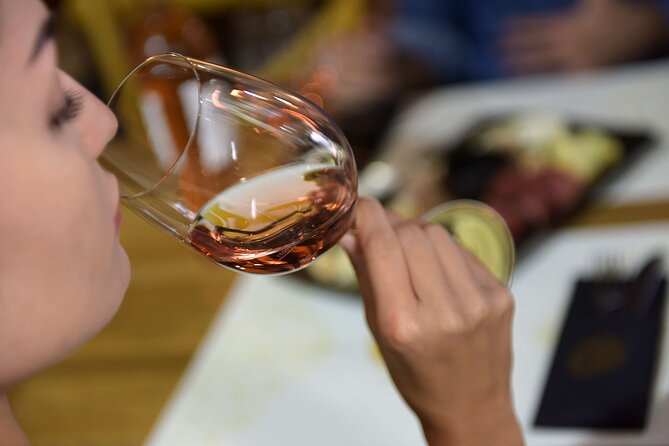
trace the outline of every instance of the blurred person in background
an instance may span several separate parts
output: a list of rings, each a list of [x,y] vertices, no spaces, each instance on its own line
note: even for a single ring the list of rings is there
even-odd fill
[[[119,191],[115,177],[101,168],[98,159],[118,127],[113,113],[77,82],[58,68],[53,19],[39,0],[0,0],[0,56],[5,62],[0,75],[0,217],[0,446],[23,446],[30,443],[13,417],[6,392],[12,387],[65,357],[102,329],[117,311],[130,280],[128,257],[119,243]],[[427,225],[386,213],[378,202],[362,199],[356,208],[356,228],[343,242],[357,269],[369,325],[400,393],[420,419],[430,445],[520,445],[523,441],[514,411],[511,390],[511,325],[513,302],[508,290],[454,242],[441,226]]]
[[[397,0],[398,18],[390,30],[398,47],[416,54],[430,66],[439,81],[477,80],[540,72],[577,72],[666,54],[669,47],[669,0],[552,0],[502,1],[478,0],[471,1]]]
[[[372,102],[387,101],[387,97],[401,95],[413,87],[459,82],[476,81],[539,73],[556,72],[575,73],[633,61],[644,60],[669,54],[669,0],[528,0],[524,1],[504,0],[380,0],[373,3],[366,25],[358,33],[327,45],[322,51],[324,64],[331,63],[339,74],[337,81],[324,96],[333,113]]]

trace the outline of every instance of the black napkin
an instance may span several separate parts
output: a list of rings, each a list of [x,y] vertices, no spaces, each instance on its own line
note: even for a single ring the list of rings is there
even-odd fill
[[[602,286],[610,287],[605,292],[611,294],[612,286],[617,287],[621,294],[630,289],[631,281],[620,281],[612,285],[590,280],[580,280],[576,285],[566,320],[564,324],[535,421],[537,427],[569,427],[626,430],[639,430],[645,426],[652,391],[665,298],[666,280],[663,273],[655,279],[655,286],[645,287],[646,295],[618,309],[601,308]]]

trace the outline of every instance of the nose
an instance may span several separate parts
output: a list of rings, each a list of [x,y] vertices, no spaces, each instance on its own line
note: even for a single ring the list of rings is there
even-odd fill
[[[62,86],[65,91],[73,91],[80,96],[81,104],[81,110],[80,114],[72,124],[77,130],[83,142],[85,148],[92,158],[97,159],[103,152],[106,146],[116,133],[118,129],[118,122],[113,112],[102,102],[89,91],[65,73],[61,72],[61,82]]]

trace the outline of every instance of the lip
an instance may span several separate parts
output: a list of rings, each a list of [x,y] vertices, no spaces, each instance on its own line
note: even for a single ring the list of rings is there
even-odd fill
[[[114,223],[115,235],[118,237],[120,230],[122,220],[120,197],[121,196],[118,181],[116,177],[112,174],[105,171],[109,178],[112,184],[112,188],[114,191],[114,200],[116,207],[116,211],[113,218]]]
[[[120,229],[122,218],[120,207],[118,207],[114,218],[115,232],[116,235],[118,235],[120,231]]]

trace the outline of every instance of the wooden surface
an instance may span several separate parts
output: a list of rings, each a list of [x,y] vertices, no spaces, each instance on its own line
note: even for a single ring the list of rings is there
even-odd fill
[[[573,218],[566,224],[569,226],[596,226],[626,223],[637,223],[648,221],[669,220],[669,201],[659,201],[639,204],[630,204],[616,207],[597,205],[593,205],[585,209]],[[669,190],[667,194],[669,197]]]
[[[141,445],[185,368],[234,279],[235,275],[198,256],[129,213],[125,212],[122,239],[133,264],[133,278],[122,308],[111,324],[96,338],[64,362],[17,387],[10,395],[17,417],[35,446],[98,446]],[[567,224],[581,226],[669,219],[669,201],[617,208],[591,207]]]

